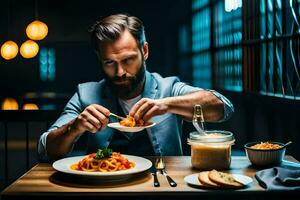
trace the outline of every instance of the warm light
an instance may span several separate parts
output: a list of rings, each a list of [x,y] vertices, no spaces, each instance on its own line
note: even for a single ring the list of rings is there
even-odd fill
[[[36,56],[39,50],[39,47],[37,43],[31,40],[28,40],[26,41],[21,45],[20,50],[20,54],[25,58],[32,58]]]
[[[18,46],[15,42],[11,41],[6,41],[1,47],[1,55],[4,59],[9,60],[15,58],[18,53]]]
[[[17,102],[14,98],[9,97],[5,99],[4,100],[2,103],[1,109],[4,110],[18,110],[19,108],[19,106]]]
[[[35,20],[28,25],[26,29],[26,33],[29,38],[33,40],[41,40],[45,38],[47,36],[48,32],[48,28],[46,24],[38,20]]]
[[[23,105],[23,110],[38,110],[39,109],[37,105],[33,103],[27,103]]]

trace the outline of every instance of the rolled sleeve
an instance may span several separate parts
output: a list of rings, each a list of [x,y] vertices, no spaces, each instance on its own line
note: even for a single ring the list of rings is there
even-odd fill
[[[231,117],[234,112],[234,107],[233,105],[226,97],[214,90],[206,90],[211,92],[224,103],[224,114],[223,119],[222,119],[217,122],[222,122],[227,120],[231,118]]]

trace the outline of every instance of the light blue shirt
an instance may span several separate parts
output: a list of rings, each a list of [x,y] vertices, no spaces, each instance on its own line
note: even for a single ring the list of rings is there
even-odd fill
[[[61,115],[54,124],[50,127],[48,131],[42,134],[39,140],[38,147],[38,153],[41,160],[49,160],[46,149],[46,142],[49,132],[62,126],[74,119],[88,106],[91,104],[98,104],[104,106],[112,112],[116,114],[118,99],[109,89],[104,79],[99,82],[91,82],[79,84],[76,92],[66,105]],[[156,125],[147,129],[147,132],[156,155],[163,155],[167,156],[172,155],[182,155],[181,136],[182,130],[182,118],[176,114],[167,113],[167,114],[156,116],[151,119]],[[190,86],[182,82],[176,77],[172,77],[162,78],[159,74],[146,72],[146,80],[143,93],[141,98],[159,99],[167,97],[180,96],[203,89]],[[88,152],[94,152],[100,148],[108,147],[115,130],[108,128],[103,130],[96,133],[96,134],[87,132],[87,133],[81,135],[75,142],[75,144],[72,150],[67,156],[82,155]],[[229,100],[216,91],[210,90],[214,95],[224,102],[224,117],[220,122],[229,119],[234,111],[233,106]],[[117,120],[112,118],[109,120],[113,122]]]

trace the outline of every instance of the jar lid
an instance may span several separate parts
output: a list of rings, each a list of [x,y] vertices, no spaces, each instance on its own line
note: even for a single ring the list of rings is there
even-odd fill
[[[204,135],[200,134],[197,132],[191,132],[190,135],[189,142],[202,143],[222,143],[232,141],[234,141],[234,137],[232,133],[228,131],[218,130],[208,130],[210,131],[205,131],[206,134]]]

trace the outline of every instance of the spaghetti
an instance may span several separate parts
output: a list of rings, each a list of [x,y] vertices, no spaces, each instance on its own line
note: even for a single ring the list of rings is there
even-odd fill
[[[110,157],[106,157],[99,159],[95,159],[96,153],[91,154],[84,158],[80,161],[71,165],[71,169],[75,170],[91,172],[112,172],[117,171],[130,169],[134,167],[135,167],[135,163],[129,161],[118,152],[113,152],[111,156]]]

